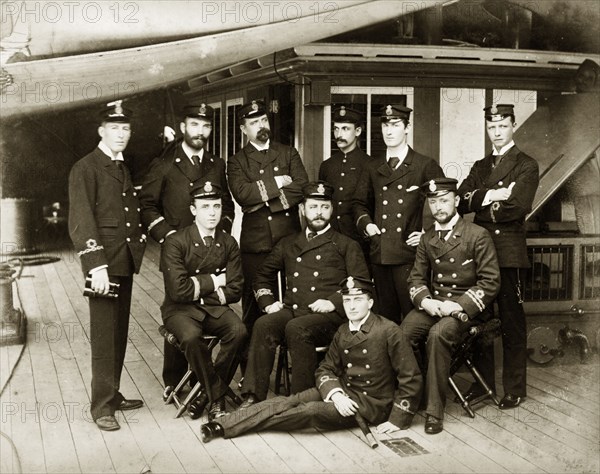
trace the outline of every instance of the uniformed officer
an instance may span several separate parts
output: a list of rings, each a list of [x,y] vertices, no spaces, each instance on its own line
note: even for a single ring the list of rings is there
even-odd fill
[[[166,149],[161,156],[153,160],[145,177],[140,195],[143,222],[147,226],[149,234],[159,243],[163,243],[166,236],[192,224],[195,218],[190,211],[190,189],[207,181],[218,184],[222,190],[222,219],[219,227],[230,233],[234,216],[234,204],[228,189],[224,160],[206,151],[205,147],[211,133],[214,110],[203,102],[198,105],[188,105],[183,108],[180,128],[183,138]],[[164,350],[163,379],[165,386],[164,398],[166,398],[187,370],[187,363],[184,356],[165,340]]]
[[[245,281],[242,299],[243,320],[250,335],[254,323],[261,313],[255,300],[252,285],[257,269],[282,237],[300,231],[298,205],[302,198],[302,188],[309,180],[297,149],[272,141],[266,106],[262,101],[254,100],[240,107],[238,114],[240,128],[249,141],[247,145],[229,159],[227,172],[232,195],[242,208],[243,216],[240,242],[243,271]]]
[[[365,153],[357,144],[362,131],[363,116],[360,112],[349,107],[341,106],[334,111],[332,116],[333,126],[333,134],[338,148],[329,159],[322,162],[319,171],[319,180],[325,181],[331,184],[334,190],[333,197],[334,215],[332,226],[341,233],[355,240],[360,244],[367,261],[369,257],[369,248],[368,241],[365,236],[358,232],[353,217],[352,205],[358,181],[361,175],[364,165],[370,160],[370,156]]]
[[[195,217],[195,223],[166,238],[161,253],[161,262],[165,283],[165,298],[161,311],[165,327],[176,336],[187,360],[198,379],[202,382],[203,390],[188,410],[193,418],[198,418],[208,403],[212,402],[208,418],[217,417],[225,413],[225,393],[237,368],[239,352],[246,338],[245,326],[229,306],[241,298],[243,280],[239,248],[235,239],[223,230],[216,230],[221,218],[223,189],[216,183],[196,183],[192,189],[190,211]],[[204,334],[217,336],[220,342],[220,350],[213,366],[211,355],[203,338]]]
[[[399,389],[404,410],[403,425],[407,428],[420,402],[423,380],[423,375],[415,357],[421,341],[426,340],[428,367],[426,373],[425,398],[427,402],[425,432],[429,434],[439,433],[443,428],[443,419],[451,358],[454,347],[462,335],[473,324],[451,317],[461,312],[466,313],[471,321],[478,320],[483,323],[490,315],[484,308],[491,303],[500,289],[500,280],[498,262],[492,239],[485,229],[462,219],[456,210],[460,199],[457,193],[457,180],[450,178],[438,178],[423,184],[428,204],[435,220],[435,226],[424,233],[418,246],[415,263],[409,277],[410,295],[415,307],[405,318],[401,325],[403,347],[402,366]]]
[[[324,360],[316,371],[316,386],[289,397],[276,397],[236,411],[221,418],[217,421],[201,425],[202,442],[207,442],[218,437],[233,438],[244,433],[271,430],[288,431],[313,427],[323,430],[337,430],[359,426],[354,415],[358,412],[368,423],[377,424],[379,433],[388,433],[398,430],[398,419],[402,414],[399,403],[395,403],[397,380],[395,376],[398,372],[401,360],[399,326],[371,311],[373,286],[370,280],[350,276],[342,282],[341,296],[348,323],[340,326],[333,339]]]
[[[501,288],[497,298],[502,329],[503,361],[503,379],[504,395],[499,408],[513,408],[519,405],[526,395],[526,364],[527,360],[526,323],[522,303],[520,269],[528,268],[530,264],[527,253],[525,218],[532,208],[532,204],[539,182],[539,168],[535,160],[518,149],[513,140],[514,129],[516,125],[513,104],[498,104],[484,108],[487,134],[493,144],[492,153],[474,164],[468,176],[462,183],[459,189],[461,200],[459,211],[463,214],[475,212],[474,222],[488,230],[492,237],[498,255],[501,277]],[[479,360],[478,365],[484,378],[491,388],[495,390],[494,361],[493,347],[484,352],[488,356]],[[480,387],[474,385],[466,397],[471,399],[480,395]]]
[[[344,318],[341,296],[337,292],[340,280],[350,275],[368,278],[368,270],[358,243],[334,230],[330,224],[333,212],[331,199],[333,190],[329,184],[322,182],[312,182],[303,188],[304,200],[300,207],[301,214],[306,218],[307,230],[285,237],[280,240],[258,270],[253,284],[259,307],[267,312],[256,321],[251,338],[248,361],[242,389],[247,405],[266,398],[277,346],[286,341],[293,362],[291,388],[293,394],[313,386],[315,369],[318,363],[315,347],[328,345]],[[278,272],[284,273],[285,289],[283,301],[277,299],[277,286],[272,283]]]
[[[421,183],[444,175],[440,167],[434,160],[416,152],[407,144],[407,136],[410,129],[410,114],[412,109],[399,105],[385,105],[381,112],[381,123],[383,138],[387,147],[385,154],[373,158],[367,163],[357,186],[354,213],[357,229],[370,238],[370,262],[375,283],[376,299],[379,311],[382,315],[399,323],[412,308],[407,286],[407,278],[414,262],[416,247],[423,232],[432,222],[429,215],[427,223],[423,221],[424,196],[419,192]]]
[[[108,104],[101,114],[98,130],[101,140],[96,149],[75,163],[69,177],[69,231],[75,250],[80,257],[83,273],[91,278],[91,287],[97,293],[106,297],[93,297],[89,298],[90,316],[90,340],[92,361],[91,414],[98,427],[103,430],[112,431],[121,428],[114,416],[116,410],[132,410],[142,406],[142,400],[128,400],[119,392],[120,380],[127,343],[133,274],[139,272],[146,244],[146,239],[140,218],[140,205],[127,168],[124,164],[123,153],[131,137],[130,110],[123,107],[121,99]],[[116,298],[107,297],[110,282],[118,283],[120,287]]]

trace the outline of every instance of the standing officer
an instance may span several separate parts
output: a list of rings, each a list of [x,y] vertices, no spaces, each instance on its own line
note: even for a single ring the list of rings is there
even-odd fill
[[[462,214],[475,212],[474,222],[485,228],[491,235],[498,255],[501,279],[501,288],[496,301],[499,308],[502,331],[503,359],[503,379],[504,395],[499,406],[504,409],[517,407],[526,395],[526,369],[527,355],[525,314],[522,305],[520,270],[530,266],[527,254],[525,216],[530,212],[539,181],[539,168],[535,160],[518,149],[513,140],[515,121],[513,104],[498,104],[484,108],[487,134],[493,144],[493,152],[473,165],[469,174],[458,189],[462,200],[458,211]],[[491,388],[495,390],[494,359],[493,346],[483,353],[487,356],[479,360],[478,366],[484,378]],[[466,396],[471,399],[480,395],[480,388],[475,384]]]
[[[103,297],[93,297],[89,298],[90,318],[90,338],[92,362],[91,415],[98,427],[107,431],[118,430],[120,426],[114,415],[116,410],[126,410],[137,409],[143,405],[142,400],[128,400],[119,392],[120,380],[127,344],[133,276],[140,268],[146,244],[139,213],[139,203],[128,169],[123,163],[123,152],[131,136],[130,110],[123,108],[121,99],[108,104],[101,114],[101,123],[97,131],[101,139],[96,149],[74,164],[69,177],[69,231],[74,247],[80,257],[83,273],[91,278],[91,288]],[[117,298],[108,297],[110,282],[120,284]]]
[[[382,315],[398,323],[412,308],[407,286],[407,279],[414,261],[416,249],[424,228],[428,227],[429,222],[423,222],[424,197],[419,191],[421,183],[439,177],[443,177],[443,171],[434,160],[416,152],[407,144],[407,136],[410,129],[410,114],[412,109],[399,105],[385,105],[381,112],[381,123],[383,138],[387,147],[385,155],[374,157],[367,163],[357,186],[354,213],[357,229],[370,239],[370,260],[375,283],[376,299],[379,311]]]
[[[300,223],[298,215],[298,205],[302,198],[302,188],[309,180],[297,149],[270,140],[271,132],[265,103],[255,100],[239,108],[238,119],[241,130],[249,141],[247,145],[229,159],[227,173],[232,194],[242,208],[243,216],[240,243],[244,281],[244,290],[242,298],[243,320],[250,335],[254,323],[261,313],[254,296],[252,287],[255,274],[258,268],[281,238],[300,230]]]
[[[364,235],[359,234],[355,224],[352,209],[352,203],[359,178],[365,164],[371,159],[358,145],[358,139],[362,132],[362,125],[363,119],[361,113],[353,109],[342,106],[333,112],[333,132],[338,148],[328,160],[322,162],[319,171],[319,180],[325,181],[331,184],[334,189],[333,195],[334,217],[332,221],[332,226],[341,233],[355,240],[360,244],[367,261],[369,256],[369,245]]]
[[[248,408],[242,408],[221,418],[216,422],[210,422],[201,426],[201,439],[205,443],[219,437],[232,438],[246,433],[270,430],[288,431],[313,427],[322,430],[337,430],[358,427],[355,414],[359,413],[368,423],[377,424],[379,433],[388,433],[398,430],[399,418],[402,414],[396,395],[397,374],[401,363],[401,352],[400,329],[396,324],[370,311],[373,305],[371,281],[350,276],[342,282],[341,296],[348,323],[339,327],[324,359],[315,373],[317,386],[288,397],[278,397],[258,403]]]
[[[306,218],[307,230],[285,237],[280,240],[258,270],[255,278],[254,287],[258,304],[266,313],[257,320],[251,338],[248,360],[242,391],[248,405],[266,398],[277,346],[286,341],[293,363],[291,389],[293,394],[314,386],[314,373],[318,363],[315,347],[328,345],[344,318],[341,297],[338,292],[340,281],[350,275],[364,278],[368,277],[368,270],[358,243],[334,230],[330,224],[333,212],[331,198],[333,190],[329,184],[322,182],[310,183],[303,188],[304,200],[300,207],[300,213]],[[276,300],[276,286],[272,283],[278,272],[284,273],[286,288],[283,302]]]
[[[196,376],[202,382],[203,390],[188,409],[192,418],[199,418],[208,402],[212,402],[208,418],[217,417],[225,413],[225,394],[238,365],[238,354],[246,337],[245,327],[229,305],[240,300],[243,282],[239,248],[234,238],[223,231],[215,229],[221,220],[222,204],[222,191],[219,185],[208,182],[196,184],[191,193],[192,201],[190,208],[191,214],[195,216],[195,222],[166,239],[161,252],[161,262],[165,283],[165,299],[161,309],[164,325],[178,340],[185,356]],[[219,337],[220,349],[213,367],[211,355],[203,338],[206,334]]]
[[[486,306],[492,303],[500,288],[498,260],[491,237],[485,229],[463,220],[456,211],[460,199],[457,194],[457,180],[450,178],[439,178],[424,184],[423,189],[427,196],[428,204],[435,221],[434,227],[426,231],[418,245],[415,263],[409,277],[410,294],[415,308],[404,319],[401,324],[402,344],[402,372],[400,376],[399,392],[404,409],[403,426],[408,427],[420,402],[423,385],[423,375],[415,356],[422,341],[426,340],[427,356],[427,366],[425,388],[427,401],[425,431],[428,435],[442,432],[444,412],[452,352],[463,334],[472,324],[453,317],[456,313],[465,312],[472,321],[485,322],[489,316]]]
[[[228,189],[224,160],[205,151],[205,147],[211,133],[214,110],[206,104],[184,106],[180,127],[183,137],[180,142],[168,147],[162,155],[153,161],[145,178],[140,195],[143,222],[147,226],[149,234],[159,243],[163,243],[166,236],[192,224],[195,220],[190,210],[190,189],[207,181],[219,184],[222,190],[222,219],[219,227],[230,233],[234,216],[234,205]],[[184,356],[165,340],[164,348],[163,380],[166,387],[163,395],[165,400],[187,370],[187,363]]]

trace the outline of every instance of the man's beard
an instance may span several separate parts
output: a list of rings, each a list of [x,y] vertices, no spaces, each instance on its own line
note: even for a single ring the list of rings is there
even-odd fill
[[[186,132],[184,135],[184,140],[187,145],[196,150],[200,150],[203,149],[206,143],[206,139],[205,137],[201,135],[193,137]]]
[[[439,223],[441,224],[445,224],[449,222],[456,214],[456,212],[450,214],[446,214],[445,212],[443,213],[437,213],[434,215],[434,219]]]
[[[266,128],[262,128],[257,132],[256,139],[261,142],[265,143],[270,139],[271,135],[271,131],[270,129],[265,127]]]
[[[306,218],[307,223],[307,227],[312,231],[314,232],[318,232],[326,228],[330,221],[329,219],[328,219],[323,216],[320,215],[310,220]],[[314,222],[318,220],[320,220],[320,222]]]

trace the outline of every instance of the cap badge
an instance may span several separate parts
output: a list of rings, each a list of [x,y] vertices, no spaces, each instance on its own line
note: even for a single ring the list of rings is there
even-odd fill
[[[353,289],[355,286],[355,284],[353,280],[353,276],[352,278],[351,276],[347,278],[346,288],[347,287],[349,289]]]
[[[490,110],[490,112],[493,116],[494,115],[498,113],[498,108],[494,105],[493,105]]]
[[[258,111],[259,107],[255,100],[252,101],[252,105],[251,107],[254,112]]]
[[[339,115],[343,117],[344,116],[346,115],[346,111],[344,106],[343,106],[340,108]]]
[[[123,115],[123,109],[122,104],[123,100],[117,100],[107,104],[108,107],[110,107],[114,106],[114,114],[117,115]]]
[[[431,180],[429,184],[429,188],[430,192],[434,192],[438,189],[437,188],[436,184],[434,180]]]
[[[199,108],[199,113],[201,114],[205,114],[207,109],[206,110],[206,105],[203,103],[202,103]]]
[[[318,184],[317,188],[317,192],[320,194],[324,194],[325,193],[325,189],[323,184]]]
[[[205,193],[210,193],[214,190],[213,189],[211,182],[206,182],[203,188]]]
[[[389,116],[393,114],[392,107],[391,105],[387,105],[386,107],[386,111],[385,112],[387,116]]]

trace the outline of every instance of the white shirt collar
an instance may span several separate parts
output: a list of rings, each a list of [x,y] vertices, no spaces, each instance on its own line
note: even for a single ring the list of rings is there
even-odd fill
[[[437,231],[452,230],[461,216],[457,212],[448,223],[442,224],[436,221],[435,221],[434,225],[434,229]],[[446,240],[449,238],[450,234],[446,235]]]
[[[370,315],[370,310],[367,315],[361,320],[357,323],[359,324],[355,324],[351,321],[349,321],[349,327],[350,331],[356,331],[360,330]]]
[[[391,157],[396,156],[399,158],[399,162],[396,168],[402,164],[405,159],[407,155],[409,150],[409,146],[407,145],[406,145],[403,150],[402,150],[397,154],[393,154],[390,150],[386,150],[386,161],[388,161]]]
[[[329,223],[325,228],[320,231],[316,232],[317,237],[318,236],[323,234],[329,230],[331,226]],[[306,235],[308,239],[308,233],[313,231],[311,231],[307,226],[306,231]]]
[[[123,155],[122,152],[118,152],[115,156],[112,151],[104,142],[100,141],[98,145],[98,148],[105,154],[110,157],[112,161],[124,161]]]
[[[204,240],[204,236],[205,237],[209,236],[214,238],[215,236],[215,230],[212,231],[212,233],[204,233],[200,228],[197,223],[195,223],[198,229],[201,239]]]
[[[260,146],[257,144],[251,141],[250,142],[258,151],[267,150],[269,149],[270,145],[270,139],[269,139],[264,146]]]
[[[182,148],[184,152],[189,159],[192,163],[193,164],[195,164],[193,160],[192,161],[192,156],[196,155],[200,158],[199,159],[201,163],[203,157],[204,151],[204,149],[197,151],[189,146],[184,140],[182,143]]]
[[[515,145],[514,140],[511,140],[511,142],[504,146],[503,146],[498,152],[494,146],[493,148],[493,155],[503,155],[511,148]]]

